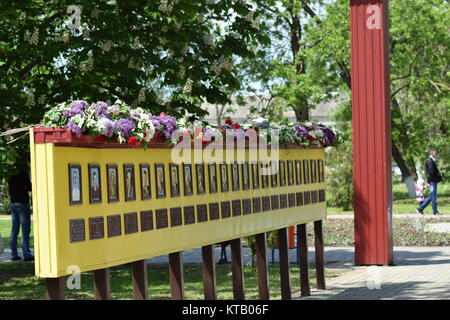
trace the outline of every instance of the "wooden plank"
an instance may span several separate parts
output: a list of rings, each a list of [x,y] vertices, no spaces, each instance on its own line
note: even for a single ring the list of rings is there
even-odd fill
[[[171,296],[172,300],[184,300],[184,272],[183,267],[182,252],[176,252],[169,254],[169,272],[170,278]]]
[[[213,245],[202,246],[202,264],[203,274],[204,290],[205,300],[217,300],[216,280],[215,269],[214,252]]]
[[[288,239],[288,235],[287,228],[283,228],[278,230],[279,255],[280,276],[281,294],[282,300],[291,300],[291,290],[290,271],[289,252]]]
[[[297,240],[299,245],[300,261],[300,278],[301,292],[301,296],[309,296],[310,294],[309,274],[308,257],[308,250],[307,239],[306,224],[297,225]]]
[[[105,268],[103,269],[99,269],[94,271],[94,295],[96,300],[110,300],[111,298],[110,281],[110,275],[109,268]]]
[[[323,235],[322,220],[314,221],[315,244],[315,255],[316,275],[317,289],[322,290],[326,289],[325,279],[324,264],[324,254]]]
[[[145,259],[143,260],[136,261],[132,263],[132,274],[133,296],[133,300],[148,300],[148,289],[147,266],[147,260]]]
[[[268,282],[268,270],[266,250],[267,249],[266,242],[266,233],[261,233],[256,235],[256,255],[257,263],[258,277],[259,299],[262,300],[269,300],[270,298]]]
[[[244,283],[243,261],[242,250],[242,246],[241,237],[230,241],[231,245],[231,259],[232,269],[233,291],[233,300],[245,300]]]
[[[59,277],[57,278],[46,278],[46,299],[49,300],[65,300],[65,278],[63,277]]]

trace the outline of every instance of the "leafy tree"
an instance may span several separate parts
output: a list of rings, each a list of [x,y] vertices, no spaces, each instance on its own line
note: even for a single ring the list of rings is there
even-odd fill
[[[448,163],[450,158],[448,133],[450,124],[449,119],[450,106],[449,102],[449,74],[447,68],[449,60],[449,35],[446,29],[450,22],[448,2],[441,0],[424,1],[420,0],[407,2],[395,0],[390,2],[390,51],[392,134],[393,157],[402,172],[403,178],[407,183],[411,196],[415,196],[414,183],[417,178],[417,163],[425,158],[427,149],[432,146],[442,151],[443,163]],[[349,31],[349,10],[348,1],[339,0],[328,5],[326,18],[317,23],[317,28],[310,27],[310,42],[318,44],[312,47],[309,54],[320,56],[330,62],[329,76],[342,80],[343,85],[336,87],[342,95],[350,97],[350,82],[343,75],[341,65],[348,65],[350,60]],[[443,167],[443,171],[448,175],[448,167]]]
[[[445,176],[449,176],[450,151],[449,144],[450,111],[449,94],[449,38],[448,27],[450,19],[448,2],[443,0],[423,0],[409,1],[393,0],[389,2],[390,10],[390,52],[391,74],[392,149],[393,158],[401,170],[403,178],[409,188],[411,196],[415,196],[414,189],[414,182],[417,178],[417,169],[422,168],[427,149],[432,146],[441,152],[441,167]],[[248,63],[247,67],[253,71],[252,77],[262,83],[261,87],[267,89],[275,96],[281,98],[281,102],[271,104],[268,109],[290,108],[296,111],[297,119],[304,120],[308,109],[312,108],[315,103],[332,98],[339,97],[350,102],[351,94],[350,49],[350,16],[348,0],[338,0],[330,2],[297,0],[273,1],[271,8],[264,8],[275,16],[268,20],[272,42],[271,47],[262,48],[256,56],[257,63]],[[351,121],[351,103],[347,103],[349,110],[346,121]],[[262,63],[265,67],[262,74],[257,73]]]
[[[0,3],[0,131],[40,123],[45,109],[63,101],[74,99],[85,99],[89,101],[120,99],[132,105],[138,105],[155,113],[163,111],[183,117],[186,111],[199,117],[206,112],[199,107],[202,99],[212,103],[227,103],[228,93],[240,88],[240,82],[233,64],[239,58],[248,58],[254,56],[253,48],[256,44],[269,42],[265,32],[265,22],[259,20],[261,0],[250,1],[232,0],[223,1],[207,0],[190,1],[170,0],[149,1],[133,0],[124,1],[50,0],[13,0]],[[0,138],[1,162],[8,163],[27,148],[24,139],[7,145],[8,139]],[[2,164],[0,171],[0,177],[6,176],[12,167]]]

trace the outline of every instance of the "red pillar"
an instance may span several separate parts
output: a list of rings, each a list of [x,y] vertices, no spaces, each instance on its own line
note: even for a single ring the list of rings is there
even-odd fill
[[[355,265],[378,265],[391,264],[393,260],[392,221],[392,189],[391,166],[391,130],[390,107],[389,49],[388,0],[350,0],[351,28],[351,53],[353,144],[354,191],[355,231]]]

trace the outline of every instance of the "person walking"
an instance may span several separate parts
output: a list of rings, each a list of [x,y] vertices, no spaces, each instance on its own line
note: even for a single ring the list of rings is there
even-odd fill
[[[427,181],[430,186],[430,194],[415,211],[418,213],[424,214],[423,210],[427,207],[430,202],[432,202],[433,215],[440,215],[437,208],[437,189],[438,183],[442,181],[442,176],[438,168],[436,163],[437,151],[433,149],[429,151],[429,157],[426,161],[426,167],[425,174],[426,172]]]
[[[29,191],[31,191],[31,184],[29,176],[25,170],[21,169],[19,173],[14,175],[9,178],[8,183],[10,198],[10,206],[12,218],[12,229],[10,237],[11,259],[13,261],[22,260],[17,251],[17,240],[20,229],[22,226],[22,249],[24,261],[34,261],[34,257],[32,256],[29,243],[30,237],[31,217],[29,201]]]

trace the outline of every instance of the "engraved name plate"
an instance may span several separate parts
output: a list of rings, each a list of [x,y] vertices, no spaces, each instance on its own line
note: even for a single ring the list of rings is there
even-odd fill
[[[243,214],[246,215],[250,214],[252,213],[252,209],[251,204],[252,200],[250,199],[244,199],[242,200],[243,206]]]
[[[168,227],[168,218],[167,209],[157,209],[156,212],[156,227],[157,229],[166,228]]]
[[[253,198],[253,212],[256,213],[257,213],[261,212],[261,198],[257,197],[258,198]]]
[[[296,195],[295,193],[291,193],[288,195],[288,199],[289,207],[295,207],[296,205]]]
[[[119,214],[115,215],[107,216],[107,222],[108,238],[118,236],[122,235],[121,234],[121,219]]]
[[[319,190],[319,202],[325,202],[325,190],[321,189],[323,190]]]
[[[172,208],[170,209],[170,213],[171,227],[182,225],[182,218],[181,211],[181,207],[176,207],[178,208]]]
[[[232,203],[232,212],[233,216],[238,216],[242,214],[241,209],[241,200],[233,200]]]
[[[207,205],[205,204],[201,204],[203,205],[197,205],[197,221],[200,222],[204,222],[208,220],[207,211]]]
[[[227,218],[231,216],[230,203],[229,201],[224,201],[226,202],[221,202],[221,217],[223,218]]]
[[[154,227],[153,222],[153,211],[151,210],[147,211],[144,211],[140,212],[141,230],[142,231],[146,231],[153,230]]]
[[[266,196],[262,197],[262,208],[264,212],[266,211],[270,211],[270,198],[269,196]]]
[[[210,220],[215,220],[219,219],[219,204],[217,203],[211,203],[210,202],[209,207]]]
[[[89,218],[89,231],[90,237],[89,237],[91,240],[104,238],[104,218],[102,217],[96,217],[94,218]]]
[[[184,225],[191,224],[195,223],[195,207],[193,206],[187,206],[185,207],[184,208]]]
[[[300,192],[296,193],[296,205],[299,206],[303,206],[304,203],[303,198],[303,192]]]
[[[309,191],[305,191],[304,194],[304,204],[307,205],[311,203],[311,192]]]
[[[125,234],[129,234],[136,233],[138,232],[138,228],[137,213],[135,212],[131,213],[128,213],[124,214],[124,218]]]
[[[280,197],[280,208],[282,209],[287,208],[287,194],[281,194]]]
[[[76,242],[80,242],[85,241],[85,223],[84,219],[71,219],[73,220],[69,220],[70,232],[70,241],[71,243]]]
[[[278,195],[272,195],[271,198],[272,210],[276,210],[279,209],[279,199]]]

